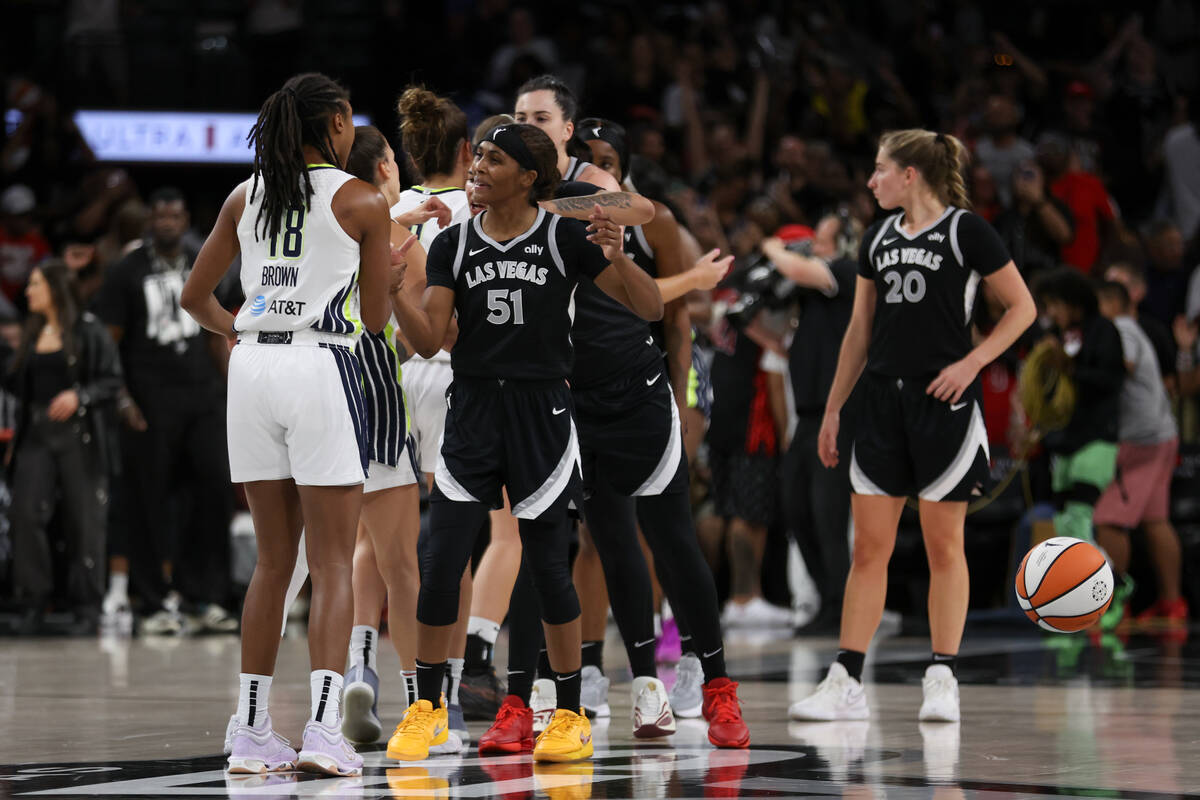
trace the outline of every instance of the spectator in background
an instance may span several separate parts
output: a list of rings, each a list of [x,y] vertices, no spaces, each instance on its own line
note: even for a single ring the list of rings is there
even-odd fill
[[[108,411],[120,385],[120,369],[115,347],[102,325],[90,315],[80,313],[69,269],[62,261],[50,260],[33,269],[26,290],[29,312],[18,348],[4,369],[4,387],[20,400],[20,411],[7,465],[13,497],[11,516],[14,547],[13,579],[17,597],[27,605],[20,631],[28,635],[42,630],[42,615],[54,589],[54,564],[48,526],[55,514],[62,520],[66,544],[66,592],[76,616],[70,632],[95,633],[104,583],[107,489],[111,450]]]
[[[790,625],[791,612],[768,603],[762,596],[761,572],[768,528],[775,522],[778,511],[778,458],[784,446],[770,403],[767,377],[760,367],[762,349],[747,332],[735,328],[728,319],[722,319],[712,330],[714,353],[711,369],[713,404],[707,439],[712,477],[711,490],[716,516],[721,522],[717,539],[726,549],[731,576],[730,595],[722,617],[724,628]]]
[[[1139,622],[1163,621],[1186,628],[1189,607],[1181,594],[1181,548],[1178,536],[1169,519],[1169,489],[1178,457],[1178,432],[1154,347],[1129,312],[1133,308],[1129,293],[1121,283],[1105,282],[1098,289],[1100,312],[1115,324],[1121,340],[1127,374],[1120,393],[1119,442],[1116,464],[1116,478],[1104,492],[1095,508],[1096,541],[1110,557],[1114,574],[1124,586],[1114,592],[1113,604],[1100,620],[1103,628],[1112,630],[1121,620],[1132,579],[1126,574],[1131,560],[1130,533],[1140,527],[1144,533],[1158,582],[1157,602],[1137,617]]]
[[[1126,373],[1120,336],[1114,324],[1100,314],[1096,294],[1089,280],[1070,267],[1062,267],[1043,274],[1035,285],[1036,297],[1055,327],[1054,334],[1073,363],[1071,375],[1077,398],[1071,418],[1065,428],[1047,434],[1043,440],[1044,447],[1057,457],[1053,465],[1052,488],[1062,501],[1062,509],[1053,517],[1056,535],[1094,541],[1093,514],[1095,505],[1114,477],[1117,449],[1121,390]]]
[[[1111,235],[1117,222],[1117,214],[1107,190],[1097,176],[1082,169],[1076,152],[1071,149],[1065,137],[1048,132],[1039,139],[1037,148],[1038,160],[1049,182],[1051,194],[1066,205],[1070,212],[1074,226],[1073,236],[1060,250],[1061,262],[1075,267],[1085,274],[1089,274],[1097,262],[1107,240]]]
[[[1103,280],[1119,283],[1125,288],[1131,299],[1131,306],[1126,313],[1130,318],[1134,319],[1152,344],[1168,393],[1174,395],[1177,390],[1177,372],[1176,368],[1177,352],[1171,329],[1157,318],[1140,312],[1139,308],[1145,298],[1147,289],[1144,271],[1133,262],[1117,262],[1108,266],[1103,272]]]
[[[1200,93],[1196,93],[1188,99],[1180,98],[1182,109],[1178,122],[1167,131],[1163,144],[1163,152],[1166,180],[1166,193],[1172,218],[1180,230],[1185,241],[1190,241],[1200,233],[1200,129],[1197,122],[1200,118]]]
[[[1012,204],[1015,186],[1014,175],[1018,166],[1033,159],[1035,155],[1033,146],[1017,134],[1022,119],[1020,112],[1013,100],[1006,96],[997,94],[989,97],[984,116],[985,135],[978,140],[975,147],[975,156],[994,178],[1001,205],[1007,207]],[[1019,259],[1013,258],[1018,265],[1024,267]]]
[[[490,88],[507,97],[513,95],[517,87],[530,78],[555,71],[558,59],[554,45],[549,39],[537,35],[534,18],[526,7],[516,7],[510,12],[508,20],[508,40],[494,52],[486,73]],[[514,77],[514,64],[524,59],[532,59],[535,64],[531,64],[520,76]],[[571,87],[577,94],[581,87]]]
[[[1004,210],[1000,205],[995,181],[990,172],[982,165],[976,163],[969,172],[970,180],[969,188],[973,209],[983,218],[994,225],[997,219]]]
[[[1024,277],[1029,280],[1036,275],[1058,266],[1060,249],[1071,241],[1073,234],[1071,213],[1066,205],[1048,192],[1042,171],[1035,161],[1028,160],[1021,163],[1012,175],[1012,205],[996,218],[994,225]]]
[[[1185,311],[1189,281],[1192,271],[1184,262],[1184,240],[1178,227],[1170,220],[1157,220],[1149,229],[1146,242],[1149,267],[1146,273],[1147,294],[1139,307],[1141,311],[1157,319],[1165,325],[1170,325],[1177,316]]]
[[[782,462],[782,507],[788,527],[816,584],[821,605],[815,618],[799,630],[806,635],[831,635],[838,630],[850,556],[848,534],[850,511],[849,459],[844,459],[836,468],[826,469],[818,459],[817,438],[836,369],[841,340],[851,316],[857,275],[856,255],[862,227],[845,214],[827,216],[818,223],[812,239],[811,258],[785,249],[779,239],[768,239],[761,248],[783,275],[808,290],[799,293],[797,322],[788,349],[788,370],[797,422]],[[841,448],[848,453],[854,436],[853,409],[839,434]]]
[[[236,631],[238,622],[224,609],[230,600],[229,523],[232,513],[225,431],[223,370],[217,359],[228,358],[225,343],[205,332],[180,306],[180,294],[196,254],[181,244],[189,224],[185,199],[177,190],[164,187],[150,197],[151,221],[146,243],[109,268],[97,299],[96,309],[118,343],[133,407],[122,409],[125,420],[144,418],[143,428],[131,420],[122,431],[123,478],[114,491],[112,554],[132,561],[132,579],[143,601],[156,612],[142,624],[145,633],[183,633],[189,626],[182,611],[195,612],[204,628],[220,632]],[[122,608],[130,567],[117,560],[105,608]]]
[[[14,185],[5,190],[0,196],[0,289],[8,301],[18,308],[23,308],[25,303],[24,288],[34,267],[50,253],[50,245],[35,222],[33,214],[36,204],[35,194],[28,186]]]
[[[1096,175],[1100,174],[1102,163],[1102,152],[1100,140],[1095,124],[1095,102],[1093,88],[1087,83],[1080,80],[1073,80],[1067,84],[1063,101],[1064,121],[1063,135],[1067,138],[1067,147],[1078,162],[1078,167],[1081,171]]]

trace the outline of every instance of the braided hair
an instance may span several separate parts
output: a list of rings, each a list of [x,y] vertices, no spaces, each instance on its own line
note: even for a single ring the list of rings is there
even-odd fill
[[[254,176],[249,198],[254,199],[260,179],[263,185],[264,197],[255,222],[256,239],[261,225],[265,239],[271,239],[279,233],[285,213],[292,208],[309,207],[314,192],[302,149],[306,145],[316,148],[323,160],[340,166],[328,129],[329,118],[336,113],[346,113],[349,109],[349,93],[335,81],[319,73],[306,73],[292,77],[266,100],[247,138],[254,147]]]
[[[971,204],[964,185],[963,168],[967,160],[966,149],[958,138],[952,135],[919,129],[909,129],[886,132],[880,139],[880,146],[888,156],[903,168],[914,167],[923,177],[942,203],[960,208],[971,209]]]

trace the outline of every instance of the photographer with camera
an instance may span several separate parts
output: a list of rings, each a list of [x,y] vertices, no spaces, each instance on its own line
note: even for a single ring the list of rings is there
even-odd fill
[[[820,600],[819,614],[796,632],[805,635],[825,635],[837,632],[841,611],[842,594],[849,568],[848,528],[850,508],[849,463],[843,462],[833,469],[823,468],[817,455],[817,438],[821,425],[825,402],[836,371],[839,347],[852,313],[857,267],[855,259],[862,226],[847,214],[830,214],[821,219],[811,237],[785,246],[782,240],[774,237],[763,242],[762,251],[781,275],[803,289],[795,292],[795,324],[788,350],[788,363],[796,421],[795,431],[781,462],[782,506],[785,521],[816,584]],[[845,425],[838,435],[847,451],[852,438],[852,425]],[[843,415],[849,423],[855,414]]]

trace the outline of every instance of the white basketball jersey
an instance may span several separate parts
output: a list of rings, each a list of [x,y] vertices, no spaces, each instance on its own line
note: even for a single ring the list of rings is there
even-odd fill
[[[436,196],[452,211],[451,226],[470,218],[470,207],[465,190],[453,187],[433,189],[417,185],[402,192],[398,201],[390,210],[390,214],[394,218],[418,206],[432,196]],[[413,226],[412,230],[427,253],[433,241],[443,230],[434,218],[425,223]],[[443,349],[428,360],[449,362],[449,353]],[[412,360],[421,360],[421,356],[413,355]]]
[[[432,189],[418,185],[401,192],[398,202],[391,208],[390,213],[393,218],[418,206],[432,196],[437,197],[452,211],[451,226],[470,218],[469,204],[465,190],[457,188],[448,188]],[[413,231],[418,237],[427,253],[435,237],[443,230],[434,218],[427,222],[413,227]]]
[[[310,165],[309,172],[314,192],[309,206],[287,210],[277,236],[267,239],[256,221],[265,195],[261,182],[254,197],[250,196],[252,180],[245,181],[247,197],[244,211],[237,227],[241,251],[241,282],[246,300],[235,321],[237,331],[293,331],[311,329],[329,333],[357,336],[361,331],[357,285],[361,247],[342,228],[330,207],[334,194],[353,176],[330,165]]]

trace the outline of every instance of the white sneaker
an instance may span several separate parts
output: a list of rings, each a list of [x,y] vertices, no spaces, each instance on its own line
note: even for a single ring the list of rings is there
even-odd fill
[[[681,656],[676,669],[676,679],[669,694],[669,701],[677,718],[698,718],[702,715],[703,693],[703,671],[699,657],[693,653],[686,653]]]
[[[237,717],[235,712],[229,719],[225,733],[223,745],[223,753],[228,756],[232,751],[232,746],[233,736],[237,726]]]
[[[922,683],[924,698],[919,714],[919,720],[925,722],[960,722],[958,682],[951,669],[942,663],[928,666]]]
[[[218,633],[237,633],[240,624],[239,620],[218,604],[209,604],[196,621],[197,627],[207,632]]]
[[[533,733],[538,736],[549,724],[554,715],[557,705],[557,694],[555,681],[548,679],[539,679],[534,682],[530,697],[529,706],[532,712],[533,720]]]
[[[829,722],[791,722],[788,726],[788,735],[815,748],[819,758],[825,761],[830,779],[844,783],[852,766],[863,761],[871,722],[864,720]]]
[[[771,628],[780,627],[791,628],[793,623],[793,617],[790,609],[771,604],[761,597],[754,597],[743,606],[742,614],[748,627],[767,627]]]
[[[821,681],[810,696],[791,705],[789,709],[789,718],[797,720],[827,721],[840,720],[862,720],[870,717],[864,689],[860,681],[851,678],[843,665],[835,661],[829,669],[826,678]]]
[[[747,623],[745,609],[748,604],[740,603],[732,601],[728,601],[722,612],[721,619],[721,624],[724,629],[732,629],[745,627]]]
[[[631,691],[632,700],[633,736],[640,739],[655,738],[669,735],[675,733],[676,725],[665,687],[657,678],[644,676],[634,678]]]
[[[430,746],[429,751],[430,755],[441,755],[461,753],[464,749],[464,745],[462,739],[458,733],[453,730],[449,730],[447,736],[447,741],[439,745],[434,745]]]
[[[581,671],[581,704],[588,718],[603,717],[609,717],[611,713],[608,697],[610,681],[597,667],[589,665],[583,667]]]

